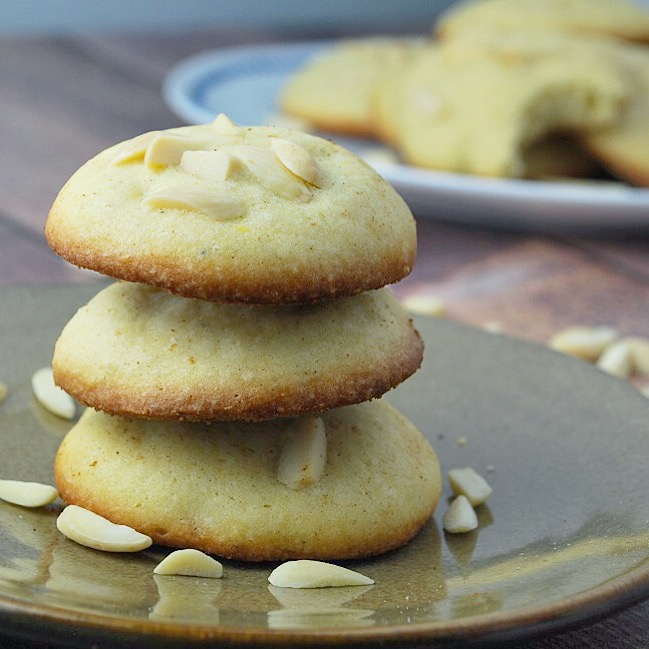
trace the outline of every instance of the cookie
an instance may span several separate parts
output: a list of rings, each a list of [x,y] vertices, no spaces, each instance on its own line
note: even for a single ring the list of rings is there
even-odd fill
[[[222,115],[212,125],[192,126],[143,135],[102,152],[79,169],[59,192],[46,222],[46,237],[53,250],[72,263],[118,279],[154,285],[180,295],[216,301],[268,304],[312,302],[374,289],[398,281],[412,270],[416,253],[416,230],[413,215],[397,192],[366,163],[336,144],[311,135],[269,127],[236,127]]]
[[[510,41],[503,36],[500,47],[495,48],[480,41],[453,41],[446,45],[432,47],[418,56],[398,86],[400,92],[393,126],[400,155],[410,164],[441,170],[490,176],[524,177],[527,173],[524,154],[531,144],[557,131],[583,131],[612,124],[622,113],[630,91],[617,66],[600,50],[585,43],[580,48],[574,38],[551,36],[539,31],[526,35],[518,34]]]
[[[640,186],[649,187],[649,48],[640,46],[616,44],[612,46],[611,56],[616,58],[623,70],[627,81],[633,88],[631,98],[621,118],[609,127],[584,134],[582,140],[584,145],[601,163],[608,171],[622,180]]]
[[[372,125],[372,131],[377,138],[387,145],[395,147],[397,143],[397,125],[400,118],[400,103],[402,99],[402,90],[401,85],[410,67],[414,64],[417,54],[413,54],[409,61],[397,70],[386,71],[377,82],[369,111],[369,119]],[[430,44],[426,47],[420,49],[424,54],[434,46]]]
[[[454,37],[462,32],[495,28],[501,30],[517,30],[521,28],[539,27],[572,33],[610,36],[637,41],[649,42],[649,12],[636,3],[624,0],[472,0],[458,3],[440,17],[435,26],[436,35],[442,38]]]
[[[305,120],[313,127],[334,132],[358,136],[375,136],[372,115],[375,90],[382,78],[402,68],[423,44],[425,40],[412,37],[376,37],[345,40],[317,54],[290,76],[280,95],[280,106],[285,113]]]
[[[222,304],[176,296],[148,286],[121,282],[104,289],[74,315],[56,342],[53,360],[55,380],[60,386],[84,404],[111,413],[145,418],[206,420],[219,419],[256,420],[292,416],[376,398],[414,373],[422,361],[423,344],[409,317],[387,287],[316,305],[291,306]]]
[[[151,537],[155,543],[173,547],[189,547],[227,558],[255,561],[305,558],[339,560],[375,555],[403,545],[417,533],[428,520],[439,501],[441,486],[439,462],[432,448],[418,430],[392,406],[380,400],[331,410],[316,418],[289,420],[245,424],[240,422],[210,424],[131,420],[87,410],[62,442],[55,461],[56,484],[65,502],[85,507],[117,523],[128,525]],[[284,461],[295,440],[317,423],[321,440],[325,440],[319,457],[323,460],[307,480],[296,483],[287,478]]]

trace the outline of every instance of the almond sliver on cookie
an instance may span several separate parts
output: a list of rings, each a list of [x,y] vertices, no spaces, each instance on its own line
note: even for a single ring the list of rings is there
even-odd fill
[[[217,151],[187,151],[183,152],[180,163],[180,168],[185,171],[199,178],[216,182],[221,182],[231,177],[240,164],[235,157],[224,151],[219,150]]]
[[[282,198],[293,199],[306,203],[310,200],[311,194],[304,182],[298,177],[289,171],[279,160],[271,150],[251,145],[242,145],[236,149],[235,153],[249,169],[259,184]]]
[[[221,221],[231,220],[243,216],[245,209],[241,203],[220,193],[195,188],[179,187],[171,187],[165,190],[152,194],[143,199],[142,204],[153,209],[170,209],[191,210],[200,212]]]
[[[321,171],[314,157],[305,149],[299,145],[283,138],[274,138],[271,142],[272,149],[280,162],[291,172],[308,183],[318,188],[322,187],[323,180]]]
[[[224,113],[219,113],[216,117],[211,125],[213,130],[217,133],[221,135],[230,135],[234,134],[238,131],[239,127]]]
[[[322,476],[326,464],[327,446],[326,429],[323,420],[316,416],[304,416],[297,421],[291,435],[283,446],[278,463],[277,478],[281,483],[293,489],[300,489],[308,487],[319,481]]]
[[[147,149],[150,144],[160,133],[160,131],[151,131],[137,136],[120,144],[115,151],[115,154],[112,160],[112,164],[121,164],[127,162],[144,159]]]
[[[171,166],[180,164],[182,154],[186,151],[203,149],[209,144],[206,139],[200,138],[174,133],[168,133],[162,132],[152,139],[147,148],[144,158],[145,164],[150,167]]]

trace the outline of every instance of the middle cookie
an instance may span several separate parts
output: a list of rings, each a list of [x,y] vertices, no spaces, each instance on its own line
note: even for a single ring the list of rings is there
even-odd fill
[[[410,318],[388,288],[310,306],[258,306],[212,303],[196,299],[174,296],[150,286],[118,282],[101,291],[69,321],[56,344],[53,361],[55,382],[80,402],[111,414],[158,419],[219,420],[261,420],[320,411],[376,398],[405,380],[420,367],[424,345]]]

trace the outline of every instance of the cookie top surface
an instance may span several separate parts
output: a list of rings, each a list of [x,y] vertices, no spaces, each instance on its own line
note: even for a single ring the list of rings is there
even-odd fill
[[[629,96],[629,89],[618,68],[603,51],[586,41],[555,35],[539,30],[509,36],[468,38],[429,48],[418,55],[396,87],[399,96],[393,107],[395,140],[404,158],[412,164],[436,169],[489,176],[524,176],[526,172],[524,154],[530,144],[557,130],[582,131],[607,125],[619,117]]]
[[[472,0],[459,3],[440,18],[436,25],[436,33],[443,37],[450,37],[467,30],[496,27],[504,30],[531,27],[542,27],[577,33],[609,35],[636,41],[649,41],[649,12],[637,4],[628,0],[525,0]]]
[[[296,415],[376,398],[415,372],[422,360],[423,344],[409,317],[387,287],[320,304],[292,306],[221,304],[177,296],[143,285],[119,282],[103,290],[76,313],[63,330],[55,347],[53,365],[57,383],[84,404],[110,413],[160,419],[234,419],[257,420]]]
[[[62,189],[52,207],[46,225],[46,236],[53,250],[72,263],[116,278],[158,286],[178,294],[216,301],[258,303],[299,303],[358,293],[398,281],[411,271],[416,253],[415,221],[404,201],[386,181],[356,156],[333,143],[311,135],[269,127],[237,127],[221,115],[212,125],[183,127],[140,136],[102,152],[79,169]]]
[[[414,37],[377,37],[344,40],[312,58],[291,76],[282,90],[280,100],[283,110],[289,114],[306,120],[312,126],[330,131],[369,136],[374,135],[373,118],[373,104],[377,85],[386,76],[391,76],[410,60],[425,41]]]
[[[440,498],[441,482],[439,461],[426,439],[402,414],[385,402],[376,401],[328,411],[319,418],[274,421],[255,424],[231,423],[200,424],[123,419],[88,410],[63,441],[55,462],[56,483],[65,502],[85,507],[117,523],[126,524],[152,537],[155,543],[175,547],[189,547],[226,557],[245,560],[340,559],[374,555],[404,544],[426,523]],[[320,424],[317,439],[323,442],[310,477],[295,484],[283,469],[286,455],[300,435],[310,435],[313,424]]]

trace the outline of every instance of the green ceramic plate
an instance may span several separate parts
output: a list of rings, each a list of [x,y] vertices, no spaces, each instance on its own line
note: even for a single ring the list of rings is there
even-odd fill
[[[649,472],[646,465],[649,448],[649,402],[630,387],[588,365],[536,346],[443,321],[417,321],[426,342],[426,361],[420,372],[388,396],[423,430],[437,450],[445,469],[470,465],[487,477],[495,492],[479,513],[480,529],[467,535],[447,536],[441,528],[441,516],[450,493],[447,486],[437,514],[420,535],[405,548],[376,559],[350,564],[376,580],[373,587],[294,591],[269,587],[267,578],[272,566],[226,563],[223,580],[154,577],[152,569],[166,551],[158,549],[127,556],[100,553],[71,543],[56,531],[57,507],[32,512],[0,502],[0,626],[5,633],[80,644],[91,640],[132,647],[273,645],[277,646],[452,643],[518,639],[556,630],[606,614],[649,595]],[[54,341],[67,319],[99,289],[95,286],[0,290],[1,377],[9,386],[9,397],[0,407],[0,477],[51,482],[53,454],[69,425],[44,411],[33,399],[30,387],[31,372],[50,363]]]

